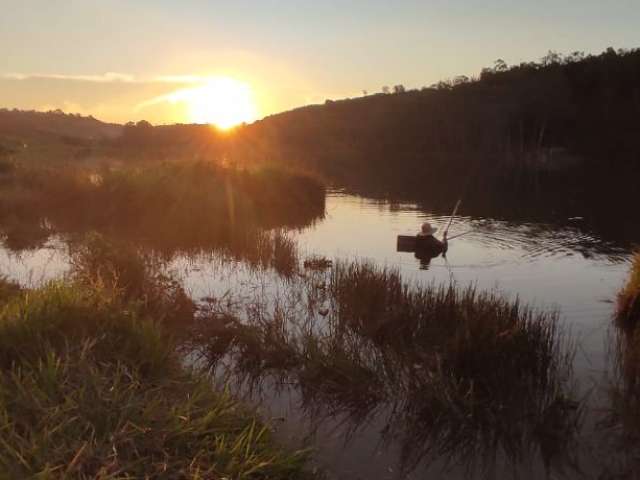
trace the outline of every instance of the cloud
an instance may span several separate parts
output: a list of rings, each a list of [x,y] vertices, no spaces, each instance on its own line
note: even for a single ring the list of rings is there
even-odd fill
[[[132,83],[137,81],[134,76],[127,74],[112,72],[108,72],[100,75],[77,75],[55,74],[34,74],[12,73],[0,74],[0,78],[12,80],[48,79],[93,82],[100,83],[119,82]]]
[[[198,75],[161,75],[145,77],[138,77],[131,74],[112,72],[107,72],[103,74],[76,75],[49,73],[8,73],[0,74],[0,79],[11,80],[21,80],[42,79],[76,81],[99,83],[159,83],[182,84],[193,84],[200,83],[206,78]]]

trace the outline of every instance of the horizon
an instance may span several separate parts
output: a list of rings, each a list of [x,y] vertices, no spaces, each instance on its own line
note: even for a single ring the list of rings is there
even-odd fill
[[[602,11],[597,1],[535,4],[494,0],[482,3],[472,0],[463,5],[435,0],[427,2],[407,1],[392,6],[380,1],[318,4],[310,2],[243,2],[234,5],[196,0],[180,3],[165,0],[148,9],[146,0],[132,7],[121,0],[76,2],[52,5],[40,0],[27,5],[12,3],[12,14],[0,21],[0,50],[6,60],[0,72],[0,107],[42,111],[58,110],[94,117],[110,123],[146,120],[154,124],[209,123],[225,128],[300,107],[381,92],[383,86],[403,85],[412,90],[460,75],[473,77],[500,57],[509,65],[538,60],[548,52],[597,54],[609,47],[630,49],[640,44],[640,34],[635,27],[640,21],[640,12],[631,1],[622,0]]]

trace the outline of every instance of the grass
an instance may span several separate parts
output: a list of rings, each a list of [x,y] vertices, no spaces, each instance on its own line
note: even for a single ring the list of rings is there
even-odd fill
[[[214,310],[200,320],[194,344],[216,369],[228,367],[235,377],[256,386],[267,378],[296,386],[309,418],[341,417],[356,429],[374,418],[387,418],[383,436],[400,444],[404,466],[409,469],[422,460],[445,459],[453,463],[486,463],[502,454],[517,464],[537,452],[551,469],[569,461],[580,418],[579,405],[572,399],[570,382],[572,350],[557,329],[556,315],[535,311],[517,301],[509,301],[499,295],[451,285],[415,287],[404,282],[396,270],[377,267],[367,262],[337,262],[330,271],[313,271],[289,288],[284,300],[250,304],[243,310]]]
[[[617,309],[615,318],[617,327],[615,334],[613,379],[608,388],[610,403],[601,426],[612,449],[609,459],[610,478],[632,478],[634,472],[640,468],[640,333],[639,325],[640,315],[640,253],[635,253],[627,282],[618,295]]]
[[[625,286],[618,295],[617,316],[618,323],[625,328],[635,328],[640,320],[640,253],[636,253],[633,258],[630,274]]]
[[[16,245],[28,244],[31,239],[34,245],[49,233],[85,233],[92,230],[126,239],[168,254],[214,248],[238,257],[251,256],[256,244],[264,240],[262,232],[276,228],[300,228],[324,215],[324,186],[306,176],[274,169],[241,170],[222,167],[210,162],[165,162],[124,167],[108,166],[100,169],[70,165],[53,167],[39,166],[16,168],[0,191],[0,230],[8,237],[17,237]],[[276,249],[276,239],[266,236]],[[21,243],[20,234],[24,232],[29,233]]]
[[[179,363],[173,344],[159,325],[145,318],[138,309],[105,292],[76,283],[56,282],[3,301],[0,312],[0,478],[186,478],[282,479],[305,478],[304,464],[307,456],[304,451],[286,452],[274,444],[270,427],[226,394],[213,392],[209,381],[198,373],[186,371]]]
[[[155,254],[143,251],[126,242],[111,240],[95,232],[90,232],[79,242],[71,244],[71,254],[72,274],[75,281],[89,288],[102,291],[119,298],[126,303],[133,304],[146,315],[164,324],[170,324],[177,327],[188,325],[193,318],[196,306],[175,276],[166,267],[166,262]]]
[[[9,280],[5,276],[0,275],[0,303],[4,302],[11,298],[16,296],[21,293],[21,289],[18,284]]]

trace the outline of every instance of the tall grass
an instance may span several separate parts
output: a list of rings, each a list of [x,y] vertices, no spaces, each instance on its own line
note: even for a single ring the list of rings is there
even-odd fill
[[[639,326],[640,314],[640,253],[635,253],[627,282],[618,295],[615,340],[613,348],[613,379],[608,388],[610,404],[602,425],[604,433],[612,446],[612,451],[608,468],[620,478],[631,478],[640,468],[640,330]]]
[[[12,172],[10,186],[0,189],[0,226],[8,236],[13,231],[3,225],[12,225],[19,219],[32,229],[46,221],[50,223],[53,231],[61,233],[82,233],[92,230],[113,234],[168,253],[192,250],[216,248],[240,256],[254,247],[263,231],[277,227],[296,228],[304,226],[324,215],[324,187],[309,177],[273,169],[243,170],[224,168],[212,163],[199,162],[181,163],[165,163],[130,167],[105,167],[98,171],[70,165],[65,168],[25,167]]]
[[[634,328],[640,320],[640,253],[636,253],[633,258],[629,277],[625,286],[618,295],[617,318],[619,324],[626,328]]]
[[[140,317],[138,310],[103,292],[77,284],[56,282],[5,301],[0,310],[0,478],[188,478],[289,479],[307,477],[304,471],[305,451],[287,453],[274,445],[270,428],[226,394],[212,392],[209,380],[181,368],[172,344],[158,325]]]
[[[126,303],[135,305],[146,315],[160,322],[184,327],[190,323],[196,310],[196,306],[175,276],[168,270],[163,259],[152,253],[144,251],[126,242],[110,240],[95,232],[90,232],[78,242],[71,244],[71,274],[75,281],[89,288],[106,292]]]
[[[556,314],[537,311],[493,293],[449,285],[416,287],[404,282],[396,270],[376,267],[366,262],[337,262],[330,272],[313,272],[289,289],[282,301],[249,304],[245,310],[229,311],[221,307],[202,318],[194,342],[214,369],[222,369],[253,386],[267,379],[294,385],[303,400],[303,406],[311,418],[339,417],[357,428],[374,418],[386,417],[385,437],[400,443],[405,468],[438,458],[453,463],[481,464],[486,466],[502,454],[517,464],[537,452],[550,468],[572,460],[570,452],[580,423],[580,407],[571,397],[571,347],[557,329]]]
[[[0,304],[17,295],[21,292],[20,286],[16,283],[9,280],[4,276],[0,274]]]

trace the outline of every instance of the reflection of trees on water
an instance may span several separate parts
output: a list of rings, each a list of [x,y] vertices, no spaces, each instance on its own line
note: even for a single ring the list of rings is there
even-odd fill
[[[490,469],[502,458],[515,465],[525,465],[539,457],[549,470],[559,471],[575,464],[575,435],[580,425],[581,411],[570,392],[572,350],[557,328],[555,315],[536,312],[495,295],[451,286],[416,288],[406,285],[396,272],[361,264],[338,263],[331,271],[308,273],[299,280],[291,281],[274,303],[260,298],[232,309],[212,302],[194,337],[195,346],[218,373],[225,372],[241,384],[256,387],[276,381],[296,389],[303,413],[319,425],[331,419],[341,424],[346,435],[383,418],[382,439],[400,446],[400,463],[405,470],[433,462]]]

